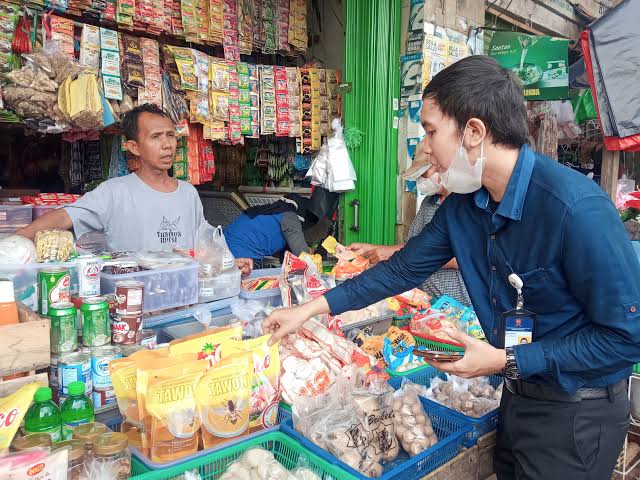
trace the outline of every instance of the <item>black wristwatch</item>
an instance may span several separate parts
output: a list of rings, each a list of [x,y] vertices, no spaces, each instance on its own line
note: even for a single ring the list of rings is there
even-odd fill
[[[513,351],[513,347],[506,347],[506,364],[504,369],[502,373],[504,377],[514,380],[517,380],[521,378],[520,372],[519,372],[514,352]]]

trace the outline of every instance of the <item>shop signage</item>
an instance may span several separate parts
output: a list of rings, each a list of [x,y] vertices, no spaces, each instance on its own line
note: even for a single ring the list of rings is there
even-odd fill
[[[536,36],[515,32],[497,32],[493,35],[488,55],[495,58],[502,67],[509,69],[516,73],[523,83],[523,94],[527,100],[556,100],[567,99],[569,94],[568,47],[569,40],[565,39],[545,36]]]

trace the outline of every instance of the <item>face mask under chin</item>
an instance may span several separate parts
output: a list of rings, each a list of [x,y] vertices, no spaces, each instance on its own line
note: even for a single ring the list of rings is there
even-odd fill
[[[482,142],[480,155],[472,166],[467,151],[463,145],[466,132],[466,125],[460,145],[456,151],[447,171],[440,175],[443,187],[449,192],[462,194],[475,192],[482,187],[481,181],[485,163],[484,150],[484,139]]]

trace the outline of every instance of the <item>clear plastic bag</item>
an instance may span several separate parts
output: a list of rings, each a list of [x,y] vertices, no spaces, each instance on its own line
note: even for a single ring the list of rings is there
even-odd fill
[[[357,178],[355,170],[350,159],[343,135],[343,127],[339,119],[332,120],[332,128],[334,132],[334,136],[328,138],[327,142],[329,151],[328,157],[330,166],[327,184],[324,187],[333,192],[343,192],[355,189],[355,181]]]
[[[430,419],[427,415],[420,401],[417,391],[408,385],[403,385],[403,387],[395,392],[393,396],[393,407],[395,415],[396,428],[396,432],[403,449],[412,457],[435,445],[438,440]]]
[[[314,397],[299,397],[294,403],[292,411],[295,428],[306,437],[322,448],[329,452],[351,467],[369,477],[376,477],[382,474],[381,456],[375,445],[374,436],[369,428],[365,412],[354,399],[355,388],[347,379],[339,377],[333,386],[329,388],[325,394]]]
[[[394,391],[383,379],[376,379],[365,389],[357,389],[352,396],[355,402],[365,415],[367,428],[371,437],[370,443],[367,449],[369,456],[378,463],[394,461],[397,457],[400,449],[397,438],[394,414]]]
[[[69,448],[61,448],[52,452],[48,449],[31,449],[26,451],[9,454],[4,456],[0,456],[0,478],[4,479],[19,480],[33,480],[34,476],[33,472],[37,470],[41,478],[45,478],[48,480],[67,480],[68,468]]]
[[[248,338],[256,338],[262,335],[262,323],[263,321],[273,309],[269,307],[266,303],[255,300],[248,300],[244,301],[239,301],[231,306],[231,313],[238,318],[242,325],[243,333],[243,337]]]
[[[416,390],[422,395],[447,407],[474,418],[478,418],[483,416],[499,407],[501,395],[501,389],[500,393],[496,393],[496,389],[491,385],[487,377],[480,377],[472,379],[465,379],[451,375],[445,380],[439,377],[432,380],[429,388],[424,387]]]
[[[285,252],[281,273],[281,279],[279,286],[281,293],[283,306],[287,307],[295,305],[301,305],[325,293],[329,290],[335,287],[335,278],[319,273],[313,261],[308,257],[304,259],[297,257],[289,252]]]
[[[244,452],[242,456],[228,466],[226,471],[220,478],[220,480],[288,480],[290,475],[287,469],[275,459],[273,453],[261,448],[252,448]]]
[[[317,155],[316,155],[306,176],[311,178],[312,184],[321,186],[332,192],[343,192],[355,189],[356,173],[352,163],[344,140],[342,124],[338,118],[332,121],[333,136],[328,138],[327,142],[323,144]]]
[[[214,277],[232,269],[236,268],[235,260],[228,246],[221,226],[213,227],[205,221],[196,231],[196,259],[201,263],[200,272],[200,277]]]
[[[0,240],[0,262],[12,264],[23,264],[35,262],[36,258],[36,248],[33,242],[25,237],[18,235],[12,235]]]

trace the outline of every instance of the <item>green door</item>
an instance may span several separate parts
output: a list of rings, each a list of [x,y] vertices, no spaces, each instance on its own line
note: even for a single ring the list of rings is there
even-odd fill
[[[358,242],[381,244],[394,244],[396,217],[397,129],[394,125],[394,100],[399,94],[399,59],[401,0],[345,0],[345,65],[343,81],[351,84],[351,91],[344,95],[344,109],[345,127],[356,127],[365,133],[361,147],[349,152],[357,174],[356,191],[346,193],[341,200],[342,240],[347,244]]]

